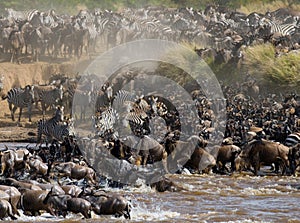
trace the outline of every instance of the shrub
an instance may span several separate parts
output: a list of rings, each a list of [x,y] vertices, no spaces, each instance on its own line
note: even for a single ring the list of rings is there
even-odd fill
[[[260,83],[274,87],[279,86],[285,88],[299,88],[300,72],[300,54],[293,52],[287,53],[280,56],[276,57],[276,52],[274,47],[270,44],[265,44],[246,48],[245,52],[245,59],[243,64],[243,68],[252,75],[256,77]]]

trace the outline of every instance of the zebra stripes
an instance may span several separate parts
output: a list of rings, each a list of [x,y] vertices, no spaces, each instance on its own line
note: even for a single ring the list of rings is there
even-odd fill
[[[74,126],[73,120],[69,120],[67,123],[59,124],[54,126],[52,134],[53,135],[51,136],[59,141],[63,141],[65,137],[67,137],[71,135],[75,135]]]
[[[231,19],[224,19],[226,18],[222,19],[216,23],[222,24],[221,25],[225,28],[234,28],[234,29],[238,28],[239,24],[233,20]]]
[[[118,90],[114,96],[112,106],[99,113],[101,114],[93,117],[94,122],[94,126],[96,130],[96,134],[104,138],[108,134],[113,134],[117,136],[121,133],[128,131],[130,127],[134,134],[138,136],[142,136],[150,133],[149,121],[153,112],[148,102],[142,97],[137,97],[129,92],[125,90]],[[115,129],[119,127],[122,129]]]
[[[289,147],[292,147],[296,145],[300,142],[300,133],[292,133],[290,134],[289,134],[285,140],[284,144]]]
[[[38,143],[41,142],[42,135],[45,135],[47,139],[56,138],[56,139],[59,138],[62,131],[62,129],[58,127],[57,126],[63,121],[64,117],[64,107],[57,107],[57,108],[54,115],[51,119],[47,120],[45,119],[41,119],[38,123],[38,132],[37,141]]]
[[[28,85],[24,88],[12,88],[7,94],[7,95],[2,97],[3,100],[7,99],[11,113],[11,117],[13,121],[15,121],[14,116],[14,114],[17,108],[19,108],[20,109],[18,121],[20,122],[21,117],[23,108],[27,107],[28,109],[29,122],[31,122],[31,111],[32,105],[34,98],[34,93],[33,91],[34,87],[29,85]]]
[[[125,117],[127,118],[125,119],[131,123],[134,123],[138,125],[143,125],[145,120],[149,117],[148,116],[146,112],[142,110],[137,108],[134,108],[132,109],[127,113]]]
[[[113,100],[113,107],[117,109],[117,110],[127,107],[129,102],[133,102],[135,99],[134,95],[129,92],[125,90],[119,90],[116,94]]]
[[[18,11],[11,8],[7,8],[5,9],[8,14],[8,16],[7,17],[12,19],[15,20],[24,20],[22,21],[26,20],[30,22],[35,15],[41,13],[36,9],[34,9],[22,11]]]
[[[104,111],[98,116],[93,117],[94,121],[94,127],[96,130],[96,134],[100,136],[105,138],[107,134],[115,133],[116,135],[118,134],[115,132],[115,124],[118,122],[119,116],[116,110],[112,108],[110,108]]]
[[[271,32],[271,34],[279,33],[280,35],[284,37],[285,36],[290,36],[294,34],[296,30],[296,25],[294,24],[279,24],[271,20],[266,20],[267,23],[270,28]]]
[[[35,96],[35,98],[36,106],[39,101],[41,103],[43,115],[45,115],[46,109],[50,106],[55,105],[60,101],[62,101],[63,97],[63,87],[61,84],[59,87],[47,86],[36,86],[34,90]]]

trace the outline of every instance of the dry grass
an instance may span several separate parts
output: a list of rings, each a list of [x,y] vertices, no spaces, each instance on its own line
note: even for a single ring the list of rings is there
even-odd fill
[[[201,46],[196,45],[192,43],[182,42],[179,46],[172,49],[170,51],[166,56],[165,61],[169,61],[171,63],[160,63],[158,70],[159,73],[164,76],[171,79],[182,86],[184,86],[190,83],[199,76],[209,78],[212,72],[210,71],[208,66],[201,60],[194,50],[197,48],[201,48]]]
[[[279,57],[275,57],[275,48],[270,44],[264,44],[247,48],[245,51],[245,59],[243,65],[246,70],[260,81],[264,82],[268,84],[278,85],[288,87],[299,87],[300,73],[300,54],[292,52],[284,54]]]
[[[274,11],[280,8],[291,8],[291,9],[296,11],[300,11],[300,4],[293,3],[293,1],[291,0],[280,0],[269,2],[268,2],[256,0],[255,1],[251,1],[251,3],[241,6],[239,10],[238,8],[238,11],[248,14],[255,12],[264,14],[269,11]]]

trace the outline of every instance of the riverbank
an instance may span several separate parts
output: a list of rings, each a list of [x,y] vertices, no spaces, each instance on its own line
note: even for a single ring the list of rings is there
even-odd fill
[[[85,59],[79,60],[72,60],[61,62],[45,62],[16,64],[7,62],[2,62],[0,65],[0,76],[4,76],[3,83],[3,89],[2,94],[6,94],[12,87],[23,87],[28,84],[47,84],[51,75],[59,74],[63,74],[69,77],[74,77],[77,73],[82,74],[91,61],[92,60]],[[7,100],[0,100],[0,142],[35,142],[37,133],[37,123],[42,117],[42,110],[34,108],[32,116],[32,122],[28,122],[28,114],[26,109],[23,111],[20,124],[16,121],[12,121],[10,111],[8,105]],[[17,121],[19,114],[19,108],[15,113],[15,118]],[[51,117],[51,111],[47,114]]]

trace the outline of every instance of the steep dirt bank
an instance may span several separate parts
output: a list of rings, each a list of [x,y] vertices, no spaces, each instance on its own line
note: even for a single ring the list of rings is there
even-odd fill
[[[24,64],[0,63],[0,77],[4,75],[3,86],[3,93],[7,93],[12,87],[16,87],[20,86],[23,87],[28,84],[43,84],[47,83],[50,76],[54,74],[64,74],[71,77],[78,73],[83,73],[84,71],[91,61],[92,60],[83,60],[79,61],[69,61],[57,63],[53,63],[43,62]],[[42,111],[36,110],[33,111],[32,123],[29,123],[26,108],[22,115],[21,122],[18,127],[18,122],[12,122],[9,109],[8,104],[6,100],[0,100],[0,142],[9,141],[33,141],[35,138],[37,121],[42,117],[41,112]],[[16,112],[15,116],[17,120],[19,113],[19,108]]]
[[[80,61],[71,61],[59,63],[54,63],[40,62],[28,64],[14,64],[6,62],[4,63],[0,63],[0,76],[4,75],[4,92],[7,92],[11,87],[18,86],[23,86],[27,84],[42,84],[46,83],[51,75],[56,74],[64,74],[69,76],[73,76],[77,73],[83,73],[85,69],[91,61],[89,60],[84,60]]]

